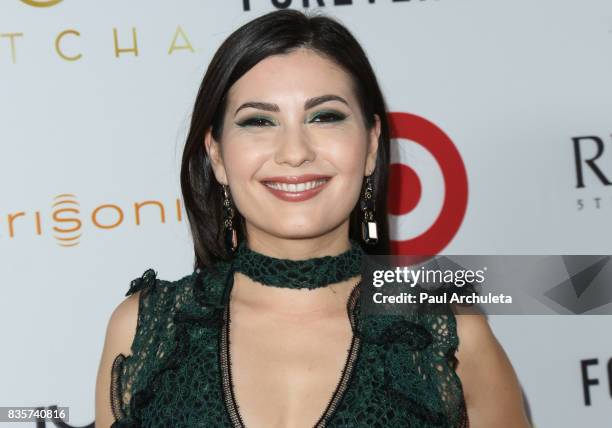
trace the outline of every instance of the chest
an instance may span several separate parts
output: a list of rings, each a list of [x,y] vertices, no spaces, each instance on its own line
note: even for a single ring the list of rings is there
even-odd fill
[[[229,322],[222,332],[228,340],[221,343],[221,355],[225,355],[231,370],[221,377],[231,378],[230,391],[232,395],[229,406],[237,408],[244,424],[250,428],[267,427],[281,427],[312,428],[326,412],[328,404],[341,398],[342,391],[337,388],[347,374],[347,361],[353,342],[353,335],[347,315],[340,313],[324,316],[309,314],[302,316],[263,315],[232,309]]]

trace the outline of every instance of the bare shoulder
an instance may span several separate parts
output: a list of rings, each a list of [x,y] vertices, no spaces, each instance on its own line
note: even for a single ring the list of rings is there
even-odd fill
[[[111,372],[113,363],[118,354],[122,354],[126,356],[131,353],[131,346],[136,333],[139,304],[139,297],[142,291],[137,291],[126,298],[117,305],[111,314],[107,325],[102,354],[100,360],[96,382],[95,397],[95,415],[96,427],[108,427],[115,421],[111,409],[110,395],[111,383]]]
[[[456,371],[462,383],[471,428],[487,427],[494,426],[498,427],[519,428],[530,427],[523,405],[523,397],[518,378],[508,357],[503,348],[493,333],[486,316],[470,307],[452,306],[455,313],[459,345],[455,355],[458,361]]]
[[[126,356],[131,353],[131,346],[136,332],[138,316],[139,300],[142,290],[139,290],[127,297],[116,306],[109,318],[106,329],[104,348],[109,351],[115,352],[115,357],[118,353],[122,353]]]

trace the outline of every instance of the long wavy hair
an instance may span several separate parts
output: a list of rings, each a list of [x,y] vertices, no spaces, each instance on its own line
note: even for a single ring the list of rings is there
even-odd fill
[[[375,113],[381,119],[376,165],[372,178],[375,195],[375,217],[378,227],[378,241],[376,245],[364,244],[361,237],[362,214],[358,202],[350,214],[349,227],[349,237],[360,243],[367,254],[389,254],[389,240],[387,212],[387,183],[389,159],[389,128],[386,104],[372,67],[362,47],[348,29],[335,19],[315,13],[309,15],[296,10],[284,9],[265,14],[245,24],[235,31],[221,44],[210,63],[197,93],[189,130],[182,158],[180,180],[183,199],[192,235],[195,254],[194,268],[204,269],[218,261],[229,259],[224,239],[223,218],[223,187],[215,178],[210,161],[204,146],[205,133],[212,126],[212,135],[216,141],[221,141],[224,114],[226,109],[226,94],[235,82],[263,59],[273,55],[285,54],[299,48],[307,48],[333,61],[351,76],[366,127],[370,131],[375,124]],[[234,227],[237,231],[239,241],[246,239],[245,220],[239,212],[235,210]]]

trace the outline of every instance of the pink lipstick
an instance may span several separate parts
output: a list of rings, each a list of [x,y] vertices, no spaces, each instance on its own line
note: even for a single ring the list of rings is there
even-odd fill
[[[260,181],[273,195],[282,200],[292,202],[304,201],[312,198],[323,190],[332,177],[330,176],[315,174],[308,174],[299,176],[284,176],[268,177]]]

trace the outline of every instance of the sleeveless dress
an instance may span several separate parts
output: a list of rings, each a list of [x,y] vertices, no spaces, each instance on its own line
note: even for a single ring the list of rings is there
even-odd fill
[[[115,420],[111,428],[160,427],[244,427],[234,395],[229,354],[229,293],[226,285],[229,275],[233,275],[229,262],[219,261],[212,267],[200,270],[175,281],[161,280],[151,268],[132,282],[126,296],[140,290],[137,328],[130,355],[119,354],[114,360],[111,379],[111,405]],[[455,316],[449,308],[448,312],[439,314],[364,316],[360,310],[360,284],[355,284],[347,304],[347,313],[353,332],[350,348],[334,393],[314,427],[343,428],[401,427],[422,428],[465,428],[469,426],[461,383],[455,371],[457,361],[454,355],[458,345]]]

